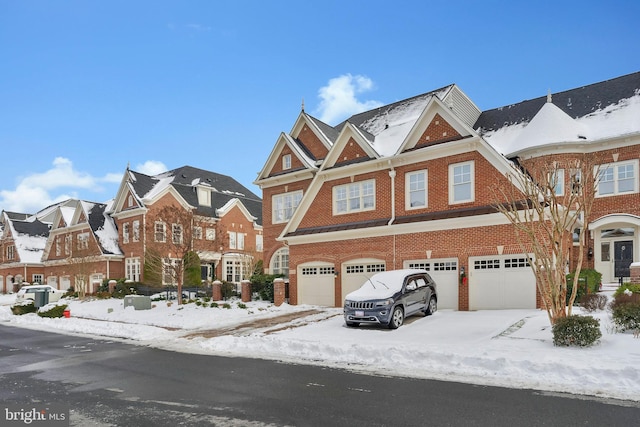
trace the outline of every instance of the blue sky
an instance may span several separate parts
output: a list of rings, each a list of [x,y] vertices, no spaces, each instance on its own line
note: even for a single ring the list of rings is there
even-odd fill
[[[290,132],[304,99],[305,111],[333,125],[360,111],[456,83],[482,109],[494,108],[639,71],[640,3],[628,0],[590,1],[409,1],[347,0],[299,1],[75,0],[0,0],[0,145],[2,160],[0,171],[0,210],[33,213],[51,203],[71,197],[103,202],[113,197],[128,163],[133,170],[152,174],[186,165],[230,175],[259,195],[261,191],[252,184],[281,132]]]

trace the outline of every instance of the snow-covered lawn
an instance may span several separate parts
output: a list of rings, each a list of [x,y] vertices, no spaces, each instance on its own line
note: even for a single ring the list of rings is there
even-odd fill
[[[630,333],[614,333],[608,310],[596,312],[593,316],[600,319],[603,336],[599,344],[589,348],[554,347],[546,312],[539,310],[515,310],[464,312],[441,310],[428,318],[420,315],[409,318],[398,331],[374,327],[346,328],[341,309],[310,306],[275,306],[267,302],[253,301],[240,308],[237,301],[230,302],[231,308],[202,307],[192,304],[167,306],[167,302],[154,302],[152,310],[136,310],[124,306],[123,300],[68,301],[72,317],[50,319],[31,314],[15,317],[8,306],[15,301],[15,295],[0,295],[0,322],[7,325],[66,333],[125,339],[137,344],[185,352],[273,359],[291,362],[315,364],[377,374],[425,378],[590,395],[640,401],[640,341]]]

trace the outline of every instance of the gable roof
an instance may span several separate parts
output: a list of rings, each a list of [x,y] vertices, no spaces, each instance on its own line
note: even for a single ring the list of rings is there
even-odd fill
[[[640,132],[640,72],[639,72],[550,95],[553,105],[576,123],[575,128],[584,127],[585,139],[589,141],[619,136],[629,133]],[[547,139],[533,141],[523,132],[539,113],[546,113],[543,109],[549,98],[545,96],[505,106],[483,112],[473,126],[481,135],[501,153],[510,157],[515,153],[524,149],[551,142]],[[565,125],[553,129],[557,133],[565,133],[567,120],[563,120]],[[565,140],[557,140],[552,142],[568,142]]]
[[[51,225],[42,222],[33,215],[3,212],[4,226],[10,231],[17,253],[16,261],[29,264],[37,264],[41,262],[41,257],[47,242]]]
[[[150,176],[136,171],[127,170],[127,176],[126,183],[142,206],[170,188],[174,191],[189,205],[195,208],[195,213],[202,216],[217,217],[216,211],[233,199],[238,199],[255,218],[257,224],[262,225],[262,200],[247,188],[231,177],[221,174],[189,166],[184,166],[154,176]],[[211,206],[199,205],[197,187],[207,187],[211,189]]]

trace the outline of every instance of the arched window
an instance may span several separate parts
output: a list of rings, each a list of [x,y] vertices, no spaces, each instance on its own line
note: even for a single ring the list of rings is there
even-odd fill
[[[271,260],[270,267],[272,274],[283,274],[285,278],[289,277],[289,248],[281,248],[272,256]]]

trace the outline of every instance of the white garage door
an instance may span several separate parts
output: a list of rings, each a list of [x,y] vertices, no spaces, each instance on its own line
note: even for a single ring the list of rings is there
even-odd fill
[[[446,259],[433,259],[409,261],[404,262],[404,268],[417,268],[427,270],[437,285],[438,301],[438,309],[458,309],[458,258],[448,258]]]
[[[504,255],[502,256],[478,257],[469,257],[470,268],[468,284],[469,288],[469,310],[536,308],[536,281],[525,255]]]
[[[327,306],[333,307],[335,303],[335,273],[333,265],[317,264],[304,264],[297,267],[298,287],[298,304],[305,304]]]
[[[341,278],[342,291],[341,300],[342,305],[347,294],[360,288],[370,277],[379,272],[385,271],[386,269],[384,261],[378,260],[369,260],[365,261],[353,261],[343,264]]]

